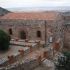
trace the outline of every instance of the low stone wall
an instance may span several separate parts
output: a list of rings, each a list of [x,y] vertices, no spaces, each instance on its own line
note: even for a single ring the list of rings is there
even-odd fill
[[[30,59],[26,59],[26,60],[21,62],[17,62],[6,67],[2,68],[0,68],[0,70],[32,70],[37,68],[38,66],[39,68],[39,63],[37,58],[32,59],[34,58]],[[41,64],[45,70],[55,70],[55,66],[53,62],[49,60],[45,59],[44,62],[43,60]]]
[[[0,68],[2,67],[6,67],[7,65],[11,65],[10,64],[15,62],[19,60],[25,56],[30,53],[30,48],[29,47],[25,49],[26,50],[20,49],[16,52],[18,53],[11,54],[5,57],[3,57],[1,61],[2,61],[2,65],[1,63]],[[25,48],[25,47],[24,46],[24,48]],[[20,50],[22,51],[19,51]]]
[[[47,60],[47,59],[43,61],[43,67],[48,70],[55,70],[55,66],[53,62],[49,60]]]
[[[20,63],[17,62],[17,63],[10,65],[4,68],[0,68],[0,70],[30,70],[38,66],[39,64],[38,60],[37,59],[33,59],[29,60],[28,59],[24,61],[23,61]]]

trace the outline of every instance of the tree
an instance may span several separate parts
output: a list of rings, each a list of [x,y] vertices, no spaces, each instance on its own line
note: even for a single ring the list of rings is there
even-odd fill
[[[63,52],[63,55],[65,56],[58,58],[58,65],[56,66],[57,70],[70,70],[70,52]]]
[[[10,40],[10,36],[6,33],[4,31],[0,30],[0,50],[3,51],[7,50],[9,48]]]

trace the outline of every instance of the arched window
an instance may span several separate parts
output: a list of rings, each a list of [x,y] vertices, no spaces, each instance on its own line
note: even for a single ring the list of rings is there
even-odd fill
[[[41,37],[41,31],[37,31],[37,37]]]
[[[13,33],[11,27],[9,30],[9,34],[12,35]]]

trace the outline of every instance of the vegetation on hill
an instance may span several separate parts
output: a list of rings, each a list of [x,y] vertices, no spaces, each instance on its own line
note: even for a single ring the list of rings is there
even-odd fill
[[[1,7],[0,8],[0,16],[4,16],[6,14],[10,12],[9,10],[8,12],[8,10]]]

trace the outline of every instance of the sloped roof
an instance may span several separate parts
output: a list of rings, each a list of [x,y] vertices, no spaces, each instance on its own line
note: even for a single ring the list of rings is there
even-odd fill
[[[56,19],[57,16],[58,18],[58,13],[54,12],[25,12],[23,13],[9,13],[0,18],[1,19],[19,19],[30,20],[34,20],[32,19],[37,20],[52,20]]]

